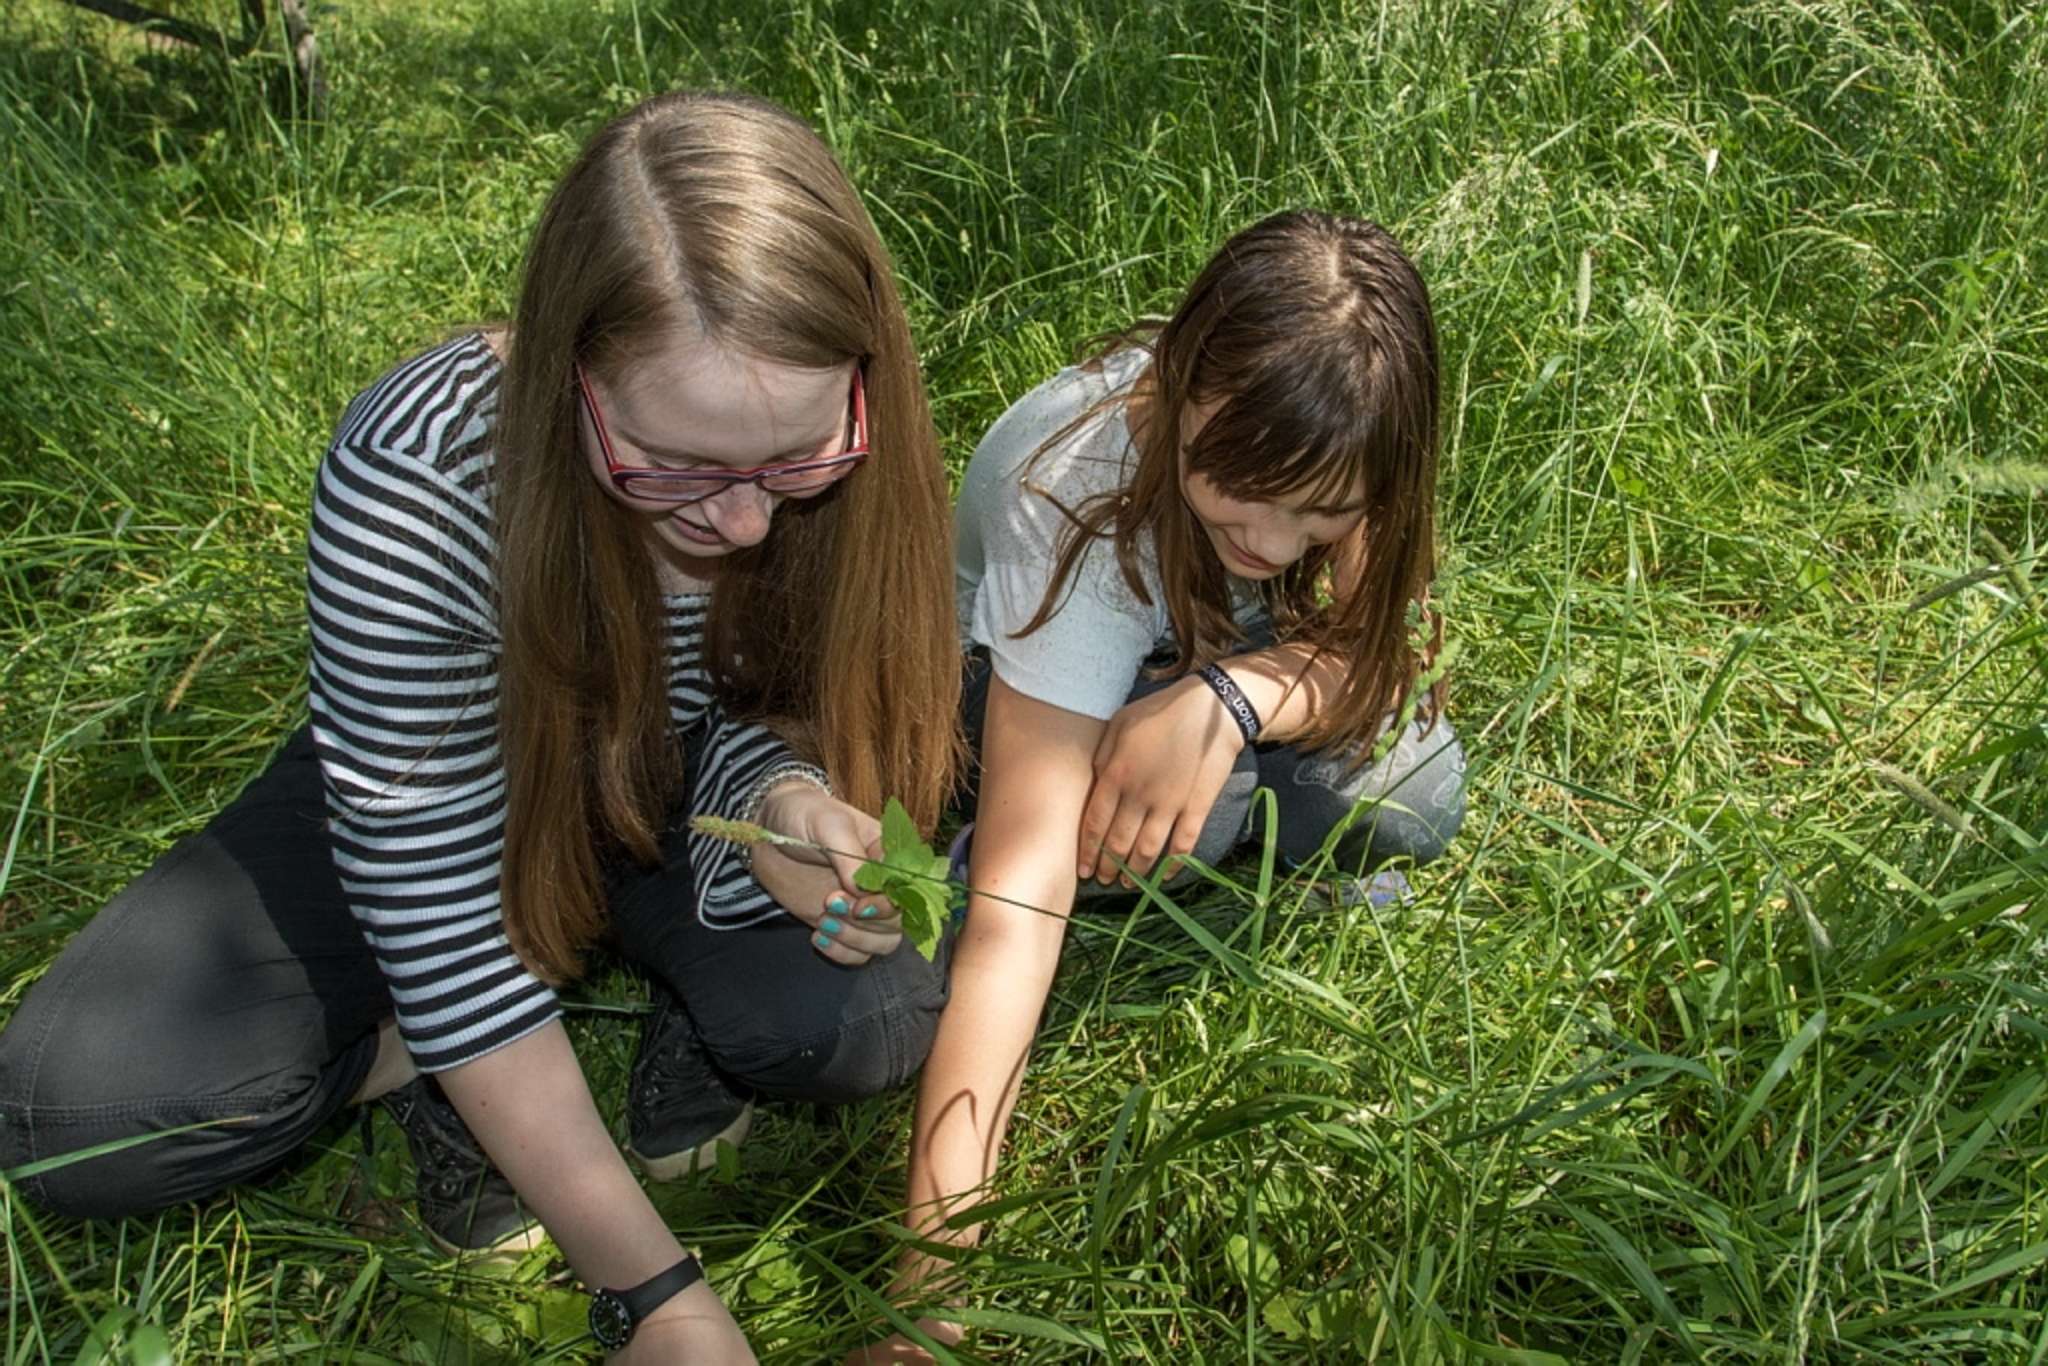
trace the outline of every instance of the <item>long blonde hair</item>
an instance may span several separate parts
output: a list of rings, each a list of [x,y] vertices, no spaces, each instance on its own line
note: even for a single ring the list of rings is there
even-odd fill
[[[769,722],[827,770],[839,796],[871,812],[894,794],[928,830],[957,772],[960,665],[952,598],[951,519],[939,448],[891,262],[844,170],[809,126],[764,100],[725,94],[673,93],[645,101],[595,134],[554,192],[534,233],[510,336],[496,437],[497,590],[503,639],[498,716],[507,793],[502,889],[508,937],[528,964],[551,980],[573,976],[603,926],[601,862],[616,849],[647,865],[658,861],[665,814],[682,774],[668,709],[662,606],[651,557],[635,520],[594,481],[578,443],[573,366],[607,379],[693,330],[744,354],[795,367],[864,366],[872,456],[826,495],[782,505],[763,543],[723,558],[705,625],[706,662],[728,712]]]
[[[1232,236],[1207,263],[1170,320],[1127,330],[1108,347],[1145,346],[1152,358],[1134,388],[1109,403],[1143,402],[1144,417],[1134,434],[1138,459],[1129,484],[1070,509],[1046,594],[1020,636],[1039,629],[1054,615],[1083,556],[1095,542],[1108,540],[1131,591],[1150,604],[1140,564],[1140,539],[1149,533],[1180,658],[1162,672],[1177,673],[1224,656],[1240,643],[1224,570],[1181,491],[1182,469],[1203,474],[1229,497],[1260,501],[1299,491],[1338,496],[1364,488],[1363,572],[1348,592],[1332,592],[1338,546],[1320,546],[1261,587],[1278,636],[1344,655],[1352,665],[1342,686],[1295,742],[1306,748],[1336,747],[1363,763],[1384,717],[1413,691],[1422,660],[1440,645],[1440,625],[1426,610],[1433,573],[1439,382],[1437,340],[1427,287],[1389,233],[1368,221],[1309,209],[1272,215]],[[1217,408],[1182,453],[1187,410],[1212,404]],[[1432,717],[1444,700],[1441,679],[1429,691]],[[1418,627],[1427,635],[1422,652],[1412,642]]]

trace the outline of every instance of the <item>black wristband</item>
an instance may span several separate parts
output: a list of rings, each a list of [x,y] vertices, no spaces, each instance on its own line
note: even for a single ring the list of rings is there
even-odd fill
[[[661,1305],[703,1277],[701,1264],[695,1254],[689,1254],[676,1264],[639,1285],[623,1291],[600,1289],[593,1295],[588,1317],[590,1332],[607,1351],[618,1351],[629,1342],[639,1323]]]
[[[1195,672],[1216,694],[1240,730],[1247,745],[1256,741],[1262,729],[1262,723],[1254,707],[1232,678],[1218,665],[1212,663],[1203,665]]]

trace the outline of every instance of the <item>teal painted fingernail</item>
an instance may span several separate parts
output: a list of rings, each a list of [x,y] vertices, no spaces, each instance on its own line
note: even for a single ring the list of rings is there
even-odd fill
[[[829,937],[821,933],[814,936],[814,945],[819,948],[827,948],[831,947],[833,942]]]
[[[871,918],[879,913],[879,907],[875,905],[871,904],[860,908],[857,914],[862,918]]]
[[[841,922],[837,919],[828,916],[820,924],[821,933],[827,936],[834,935],[841,929]]]
[[[844,914],[848,908],[848,901],[843,894],[835,893],[826,903],[829,910],[838,914]]]

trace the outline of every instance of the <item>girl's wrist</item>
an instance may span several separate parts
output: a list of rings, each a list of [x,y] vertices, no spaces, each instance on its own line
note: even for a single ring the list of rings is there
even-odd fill
[[[1245,746],[1257,742],[1263,728],[1263,723],[1255,706],[1233,677],[1214,662],[1201,665],[1192,676],[1211,693],[1235,727]]]
[[[803,792],[832,795],[830,779],[823,769],[810,764],[796,764],[774,769],[756,782],[740,803],[739,819],[747,823],[760,824],[783,834],[795,833],[775,823],[775,818],[788,797]]]
[[[828,787],[805,776],[785,775],[785,779],[769,790],[764,796],[759,806],[757,823],[781,835],[802,838],[807,832],[809,823],[805,818],[807,808],[815,802],[836,802]]]

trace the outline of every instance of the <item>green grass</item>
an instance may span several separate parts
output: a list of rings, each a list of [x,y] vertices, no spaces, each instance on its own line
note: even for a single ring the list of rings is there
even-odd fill
[[[1406,911],[1315,914],[1252,866],[1187,904],[1219,954],[1166,914],[1092,918],[1076,933],[1034,1061],[972,1301],[988,1318],[971,1352],[1014,1359],[1506,1361],[2048,1361],[2048,676],[2048,294],[2048,20],[2020,3],[1462,4],[893,0],[808,4],[354,3],[319,17],[334,101],[325,125],[295,122],[284,63],[158,51],[100,19],[38,0],[0,15],[0,966],[3,1015],[95,908],[256,771],[304,706],[299,548],[310,473],[347,396],[449,326],[503,314],[524,231],[581,135],[641,94],[680,83],[745,87],[781,100],[824,128],[863,186],[908,283],[942,432],[956,461],[999,410],[1095,333],[1164,306],[1224,233],[1297,201],[1371,214],[1412,245],[1435,292],[1447,363],[1443,597],[1460,651],[1452,702],[1474,759],[1472,819]],[[409,1170],[389,1129],[371,1156],[339,1125],[289,1174],[196,1208],[99,1227],[38,1216],[1,1188],[7,1360],[580,1360],[580,1303],[545,1254],[501,1275],[440,1263],[409,1224]],[[893,1258],[908,1103],[901,1097],[842,1110],[772,1109],[732,1170],[660,1197],[769,1361],[816,1362],[859,1342]],[[618,1108],[641,988],[616,971],[588,985],[572,1025],[599,1093]]]

